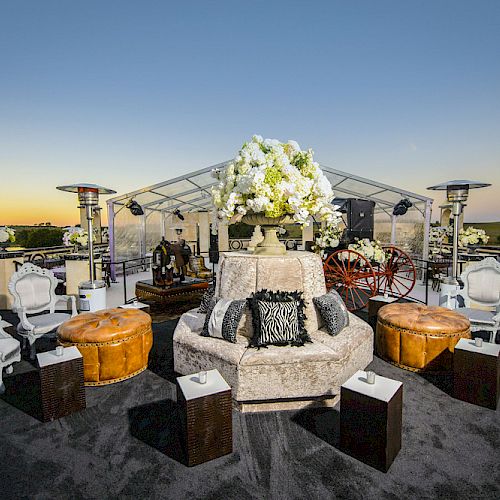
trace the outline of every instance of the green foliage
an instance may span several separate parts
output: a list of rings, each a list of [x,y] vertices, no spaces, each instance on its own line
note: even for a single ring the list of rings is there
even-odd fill
[[[63,245],[62,236],[64,232],[63,228],[47,227],[42,227],[38,228],[27,228],[16,230],[16,246],[28,248],[48,247],[59,246]]]

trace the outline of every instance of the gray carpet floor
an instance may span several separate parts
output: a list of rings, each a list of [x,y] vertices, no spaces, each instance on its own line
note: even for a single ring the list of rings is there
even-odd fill
[[[172,361],[172,335],[175,321],[154,324],[155,339],[148,370],[134,378],[115,385],[86,389],[87,410],[44,424],[37,419],[36,388],[38,373],[27,360],[17,364],[13,376],[6,376],[7,392],[0,400],[0,497],[6,499],[150,498],[157,499],[266,499],[271,498],[302,499],[428,499],[500,499],[500,422],[499,413],[453,399],[450,395],[450,380],[442,377],[425,377],[393,367],[376,357],[370,368],[377,373],[403,382],[404,392],[402,449],[387,473],[382,473],[343,453],[339,448],[339,408],[251,414],[233,413],[234,453],[190,469],[181,463]],[[54,341],[44,340],[39,344],[42,350],[52,348]]]

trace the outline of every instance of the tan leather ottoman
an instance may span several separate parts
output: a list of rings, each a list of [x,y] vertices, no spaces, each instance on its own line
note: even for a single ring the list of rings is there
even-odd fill
[[[470,323],[467,318],[447,308],[411,303],[387,304],[378,311],[375,346],[377,354],[382,358],[402,368],[414,371],[447,371],[452,369],[454,347],[460,338],[470,338]]]
[[[94,386],[110,384],[130,378],[140,373],[147,368],[149,352],[152,344],[151,316],[139,310],[117,308],[94,312],[84,313],[74,317],[62,324],[57,331],[59,343],[64,346],[76,345],[83,357],[84,369],[84,382],[86,386]]]

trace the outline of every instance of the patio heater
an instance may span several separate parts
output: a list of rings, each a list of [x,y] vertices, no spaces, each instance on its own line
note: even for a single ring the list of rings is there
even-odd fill
[[[81,184],[58,186],[57,189],[59,190],[78,194],[79,208],[85,208],[87,221],[89,261],[89,281],[84,281],[79,284],[79,307],[80,311],[94,311],[106,308],[106,287],[104,281],[95,279],[94,266],[93,243],[93,211],[94,207],[98,206],[99,198],[99,194],[114,194],[116,191],[93,184]]]
[[[462,213],[468,198],[469,190],[491,186],[491,184],[477,181],[465,180],[453,180],[447,182],[432,186],[427,189],[432,190],[446,190],[448,202],[452,204],[452,214],[454,219],[453,230],[452,270],[452,276],[443,280],[443,285],[441,291],[442,296],[452,291],[456,291],[459,286],[458,279],[459,275],[458,262],[458,248],[459,226],[459,217]],[[452,305],[449,301],[447,307],[456,308],[456,300],[454,300]]]

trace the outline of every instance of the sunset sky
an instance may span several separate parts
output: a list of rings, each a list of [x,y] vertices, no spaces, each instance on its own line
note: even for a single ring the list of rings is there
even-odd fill
[[[78,223],[76,196],[56,191],[56,185],[84,182],[98,183],[124,193],[229,159],[252,134],[284,140],[295,139],[303,148],[312,147],[319,163],[436,198],[435,207],[444,199],[425,187],[451,179],[473,179],[493,183],[491,187],[473,192],[466,208],[466,221],[500,221],[500,0],[483,0],[271,1],[75,1],[0,1],[0,225],[47,222],[61,225]]]

